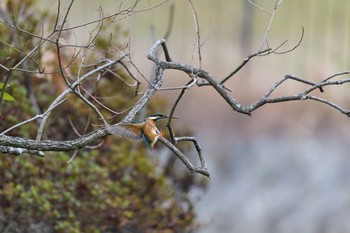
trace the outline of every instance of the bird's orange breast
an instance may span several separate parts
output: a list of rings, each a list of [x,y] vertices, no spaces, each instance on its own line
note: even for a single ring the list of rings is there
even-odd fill
[[[160,133],[159,132],[158,129],[157,129],[154,121],[152,120],[147,120],[143,126],[143,128],[142,130],[144,134],[148,137],[150,141],[154,141],[156,136]]]

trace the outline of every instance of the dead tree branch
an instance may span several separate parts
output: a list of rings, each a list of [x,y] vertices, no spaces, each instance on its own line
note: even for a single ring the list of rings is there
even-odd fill
[[[286,75],[281,79],[272,85],[262,97],[253,103],[245,106],[236,101],[229,91],[224,87],[222,83],[235,74],[253,57],[265,52],[271,51],[268,49],[254,54],[245,59],[242,64],[237,67],[232,73],[221,81],[219,81],[206,71],[200,68],[193,67],[182,63],[171,61],[162,61],[150,58],[152,60],[159,66],[163,67],[165,69],[178,70],[187,73],[189,76],[194,75],[205,80],[207,86],[213,87],[229,105],[234,110],[240,113],[251,115],[252,112],[266,104],[267,104],[291,101],[310,100],[316,101],[327,105],[334,108],[349,117],[349,110],[347,110],[335,103],[330,101],[310,94],[312,92],[317,89],[324,93],[324,87],[329,86],[342,85],[350,82],[349,78],[332,81],[330,80],[335,77],[347,74],[350,72],[342,72],[331,76],[320,82],[316,82],[291,75]],[[310,87],[306,89],[302,92],[295,95],[285,96],[270,98],[270,96],[280,85],[287,80],[292,80],[309,85]],[[155,46],[161,44],[165,44],[165,40],[160,40],[156,42]],[[202,86],[199,83],[198,86]]]

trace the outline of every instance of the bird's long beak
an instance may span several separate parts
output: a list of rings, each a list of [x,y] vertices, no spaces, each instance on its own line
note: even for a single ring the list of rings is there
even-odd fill
[[[167,119],[171,117],[168,115],[164,115],[160,118],[159,117],[159,121],[161,119]],[[180,118],[176,116],[172,116],[172,119],[178,119]]]
[[[177,116],[172,116],[172,119],[179,119],[179,117]],[[170,118],[170,116],[168,115],[164,118]]]

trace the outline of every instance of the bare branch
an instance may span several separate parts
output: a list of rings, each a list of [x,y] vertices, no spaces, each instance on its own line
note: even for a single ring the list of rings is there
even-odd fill
[[[263,39],[259,48],[258,51],[263,51],[266,44],[268,49],[269,48],[268,43],[268,39],[269,33],[272,25],[278,6],[283,2],[279,0],[276,0],[273,10],[270,14],[270,19],[264,35],[263,38]],[[252,4],[255,6],[256,6],[256,4]],[[251,1],[248,2],[252,3]]]
[[[9,81],[11,73],[11,69],[10,71],[6,72],[5,81],[3,83],[3,87],[1,91],[0,98],[0,113],[2,108],[3,99],[7,85]]]
[[[271,15],[272,15],[272,13],[261,7],[255,3],[251,0],[248,0],[249,4],[250,3],[255,7],[263,12],[268,14]]]
[[[171,126],[171,121],[174,114],[175,110],[179,103],[182,97],[184,96],[185,92],[188,88],[185,87],[188,86],[192,84],[192,81],[189,81],[183,89],[182,87],[181,93],[180,91],[179,95],[175,101],[175,102],[172,106],[172,108],[169,115],[170,115],[170,117],[167,123],[167,127],[170,133],[171,140],[174,142],[175,142],[174,134],[173,134]],[[193,81],[197,82],[197,80],[194,76],[193,79]]]
[[[13,137],[4,135],[0,135],[0,146],[6,146],[31,150],[44,151],[71,151],[80,149],[99,140],[100,140],[108,134],[107,129],[103,127],[83,136],[73,140],[60,141],[44,140],[40,141],[28,139],[26,139],[19,137]]]
[[[169,18],[167,29],[167,30],[164,35],[163,38],[167,40],[169,37],[172,31],[174,18],[175,5],[173,3],[170,7]]]
[[[62,100],[53,105],[51,105],[49,109],[45,112],[41,114],[39,114],[31,118],[17,124],[7,129],[0,133],[1,134],[5,134],[16,128],[20,127],[21,126],[29,123],[37,119],[41,119],[51,112],[54,109],[64,102],[66,101],[66,99],[62,99]]]
[[[170,136],[173,142],[187,141],[191,141],[193,142],[198,153],[199,158],[201,163],[201,167],[197,168],[193,167],[189,160],[185,157],[181,151],[180,151],[168,141],[161,136],[159,140],[165,145],[174,153],[175,153],[191,172],[194,172],[202,174],[208,177],[211,175],[206,167],[205,161],[202,155],[200,146],[197,141],[194,137],[182,137],[178,138],[174,136],[171,126],[171,122],[172,116],[179,101],[187,88],[183,88],[181,92],[172,109],[171,113],[170,118],[167,124],[167,128],[169,129]],[[166,48],[165,41],[164,39],[156,42],[151,48],[149,53],[148,58],[154,62],[156,66],[156,77],[162,78],[163,74],[163,70],[168,68],[165,65],[170,63],[173,64],[175,63],[170,61],[165,62],[161,62],[156,56],[158,47],[161,45],[165,53],[168,53],[168,50]],[[192,78],[192,72],[188,69],[188,73]],[[191,84],[193,80],[191,80],[187,85]],[[169,54],[165,57],[170,59]],[[186,67],[191,68],[192,67]]]
[[[317,85],[317,83],[307,80],[291,75],[286,75],[285,77],[289,79],[293,79],[293,80],[297,81],[313,86],[313,85]],[[319,87],[319,90],[322,92],[324,92],[323,88],[321,87],[323,86]]]
[[[279,47],[278,47],[272,51],[275,54],[285,54],[290,52],[294,50],[298,47],[299,47],[304,37],[304,27],[302,27],[302,31],[301,36],[297,44],[292,48],[291,49],[279,52],[276,51],[284,44],[284,43]]]
[[[110,61],[103,65],[87,73],[74,82],[71,86],[71,89],[69,88],[62,92],[51,104],[49,108],[51,108],[51,106],[55,105],[63,99],[70,93],[71,93],[74,88],[81,84],[82,81],[95,74],[100,72],[100,71],[105,69],[117,63],[119,61],[117,60],[115,61]],[[48,114],[46,114],[40,124],[37,135],[37,140],[40,140],[42,136],[43,130],[46,124],[46,122],[50,114],[49,112]],[[120,58],[123,59],[123,58],[124,57]]]
[[[336,77],[344,75],[350,74],[350,71],[343,71],[345,72],[336,73],[328,77],[321,82],[326,82]]]
[[[0,145],[0,152],[3,153],[11,154],[16,155],[21,155],[25,153],[35,155],[41,157],[45,156],[44,155],[44,152],[37,150],[30,150],[22,148],[8,146],[4,146]]]
[[[188,0],[190,4],[193,17],[194,25],[195,23],[196,36],[196,40],[197,50],[199,62],[199,67],[202,67],[202,63],[201,46],[200,31],[198,18],[197,13],[193,4],[191,0]]]
[[[269,48],[261,51],[259,51],[253,54],[248,56],[248,57],[244,59],[242,63],[234,70],[221,81],[220,84],[223,84],[229,79],[241,70],[251,59],[255,57],[260,55],[269,53],[269,52],[273,49]]]
[[[227,89],[221,84],[211,75],[207,72],[199,68],[196,68],[189,65],[183,64],[177,62],[173,62],[159,61],[157,58],[148,56],[150,57],[149,58],[164,69],[170,69],[182,71],[190,75],[192,74],[204,79],[208,82],[208,84],[212,86],[223,98],[234,110],[244,114],[250,114],[246,109],[227,93]],[[160,44],[165,42],[164,40],[160,40],[155,43],[152,48],[155,47]]]
[[[350,82],[350,79],[346,79],[331,81],[332,78],[342,75],[349,74],[349,72],[342,72],[331,76],[326,79],[322,82],[318,83],[290,75],[287,75],[277,82],[271,86],[271,88],[258,100],[250,105],[244,106],[239,103],[227,92],[226,88],[207,72],[199,68],[194,67],[176,62],[161,61],[153,57],[149,58],[154,61],[154,62],[165,69],[170,69],[182,71],[188,74],[192,74],[204,79],[207,83],[207,85],[212,86],[231,107],[237,112],[249,115],[255,110],[268,103],[274,103],[309,99],[315,101],[328,105],[347,115],[349,111],[345,109],[334,103],[324,99],[310,95],[308,94],[318,88],[322,93],[325,86],[340,85]],[[272,92],[274,91],[283,83],[289,79],[303,83],[311,86],[311,87],[300,93],[296,95],[278,97],[274,98],[269,98]],[[161,44],[165,44],[165,40],[159,40],[153,45],[154,49]],[[173,108],[172,113],[174,110],[178,102],[176,102]],[[180,94],[177,101],[178,101],[182,98]],[[253,54],[253,57],[258,55]],[[265,52],[269,52],[269,50]],[[248,59],[249,62],[249,56]]]
[[[291,101],[298,101],[311,100],[319,102],[328,105],[346,115],[349,116],[349,110],[346,110],[338,105],[328,100],[314,96],[308,94],[315,90],[319,88],[323,92],[323,87],[327,86],[340,85],[350,82],[350,78],[346,79],[316,83],[300,78],[291,75],[287,75],[271,86],[269,90],[265,94],[265,95],[254,103],[246,107],[245,107],[250,113],[264,105],[267,104]],[[269,97],[273,91],[277,89],[280,85],[288,79],[294,80],[298,82],[305,83],[312,86],[304,91],[298,94],[289,96],[285,96],[270,98]]]
[[[198,173],[208,177],[210,177],[210,174],[207,168],[205,167],[194,167],[192,164],[182,152],[176,148],[176,147],[163,137],[160,137],[158,140],[166,146],[182,161],[186,166],[190,172],[194,173]]]

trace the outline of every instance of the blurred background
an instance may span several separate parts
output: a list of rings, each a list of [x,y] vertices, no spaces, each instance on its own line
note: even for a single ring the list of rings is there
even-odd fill
[[[191,127],[199,140],[212,175],[207,190],[202,193],[193,192],[198,220],[202,224],[201,233],[226,232],[245,232],[256,233],[289,232],[312,233],[350,231],[350,189],[349,118],[325,105],[308,101],[267,105],[259,109],[250,117],[235,112],[209,87],[194,87],[186,93],[176,112],[182,118],[175,124]],[[273,48],[288,40],[280,49],[285,50],[293,48],[299,41],[304,26],[305,34],[301,45],[290,53],[255,58],[226,84],[232,91],[232,96],[243,104],[248,104],[259,98],[275,82],[288,73],[317,82],[335,73],[349,70],[350,16],[350,1],[314,0],[284,0],[278,8],[268,37],[269,45]],[[246,0],[229,1],[192,0],[198,16],[201,38],[202,68],[220,80],[236,68],[246,57],[259,49],[270,18],[268,14],[256,8]],[[195,26],[189,2],[185,0],[173,0],[149,11],[140,12],[121,22],[124,28],[130,32],[130,52],[134,62],[145,76],[151,79],[153,65],[147,58],[149,48],[157,40],[163,37],[168,28],[172,4],[174,8],[173,26],[167,42],[172,60],[199,66],[197,52],[195,48],[196,38]],[[99,16],[98,9],[100,5],[106,14],[117,10],[121,1],[103,0],[76,1],[73,8],[76,24]],[[325,88],[322,97],[334,101],[345,108],[349,107],[349,85]],[[288,80],[275,95],[290,95],[298,93],[307,87]],[[189,81],[183,73],[167,72],[165,86],[181,85]],[[259,0],[254,2],[268,11],[273,11],[274,0]],[[178,92],[164,92],[159,96],[169,98],[171,103]],[[156,5],[157,1],[142,0],[140,4],[146,8]],[[41,7],[56,8],[44,1]],[[86,30],[78,33],[86,36],[90,33]]]

